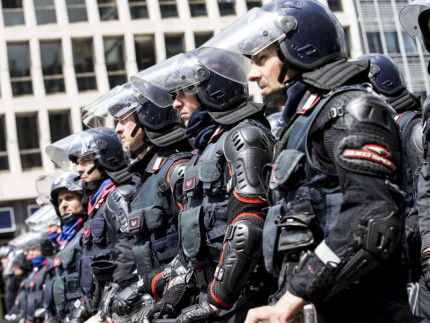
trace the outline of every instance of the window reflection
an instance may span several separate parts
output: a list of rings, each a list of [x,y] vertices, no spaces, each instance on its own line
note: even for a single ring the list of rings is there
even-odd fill
[[[23,8],[23,1],[21,0],[2,0],[0,2],[2,6],[3,10],[4,25],[7,26],[17,25],[21,25],[25,23],[24,19]]]
[[[13,95],[16,96],[29,94],[33,94],[32,86],[30,70],[30,66],[29,43],[27,42],[25,43],[11,43],[7,44],[8,61],[10,77]]]
[[[92,90],[97,88],[96,77],[94,69],[93,51],[93,43],[92,39],[75,39],[72,41],[73,49],[73,56],[76,78],[79,92],[80,91]]]
[[[104,48],[105,54],[106,68],[108,73],[109,83],[111,88],[117,85],[124,84],[127,80],[127,75],[125,67],[125,57],[124,44],[124,40],[121,36],[121,38],[104,38]]]
[[[34,4],[36,12],[37,25],[38,24],[43,24],[54,23],[56,22],[56,18],[54,2],[53,0],[34,0]]]
[[[23,170],[30,170],[33,168],[42,166],[41,153],[39,143],[39,136],[37,114],[28,115],[16,116],[16,123],[18,139],[19,151],[20,151],[21,165]]]
[[[61,41],[45,41],[40,43],[40,48],[42,68],[43,76],[45,87],[45,92],[48,94],[65,91],[62,54]]]

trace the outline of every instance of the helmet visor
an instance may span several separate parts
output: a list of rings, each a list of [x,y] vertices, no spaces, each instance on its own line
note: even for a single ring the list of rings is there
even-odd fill
[[[62,169],[66,171],[76,171],[77,169],[76,159],[79,157],[85,156],[93,154],[94,158],[98,158],[98,152],[102,147],[97,146],[104,143],[100,142],[95,142],[92,136],[84,131],[81,131],[64,138],[46,147],[45,151],[50,159]]]
[[[267,47],[285,36],[285,32],[281,27],[281,23],[282,17],[272,13],[263,10],[259,8],[254,8],[248,12],[222,31],[203,44],[200,48],[205,48],[205,47],[221,49],[249,56],[255,55]]]
[[[426,10],[430,9],[430,0],[417,0],[412,2],[406,6],[401,10],[399,15],[400,21],[403,27],[408,34],[413,38],[421,36],[421,31],[418,22],[418,18],[421,13]]]
[[[281,17],[275,14],[267,12],[258,8],[253,9],[205,43],[198,49],[198,57],[201,63],[214,72],[236,82],[246,84],[251,65],[250,57],[257,54],[275,42],[285,37],[285,32],[281,27]]]
[[[48,226],[54,224],[59,225],[60,223],[59,219],[53,205],[45,205],[39,209],[25,220],[25,223],[29,226],[31,230],[36,231],[40,231],[45,232]]]
[[[128,82],[120,86],[117,86],[101,97],[83,109],[82,121],[89,127],[94,128],[103,127],[107,124],[106,119],[109,118],[119,121],[124,120],[140,107],[148,100],[133,87],[131,83]]]
[[[136,88],[144,95],[148,97],[150,101],[161,107],[166,107],[173,104],[173,99],[170,93],[181,90],[187,93],[197,93],[197,86],[200,82],[199,73],[200,67],[197,62],[190,56],[187,57],[185,54],[178,54],[161,63],[153,66],[138,73],[131,78],[131,81]],[[166,96],[158,97],[156,88],[160,89],[170,95]]]
[[[83,189],[83,184],[78,173],[74,172],[68,172],[66,173],[56,174],[40,175],[36,180],[36,190],[38,194],[38,198],[44,201],[49,201],[46,203],[51,203],[56,204],[56,201],[51,201],[51,193],[55,190],[59,189],[64,188],[71,192],[81,192]]]
[[[147,80],[141,77],[145,71],[143,71],[131,77],[131,82],[136,89],[146,98],[153,103],[162,108],[170,107],[173,103],[173,97],[169,92],[162,88],[156,86],[152,84]],[[151,77],[156,77],[154,73]]]

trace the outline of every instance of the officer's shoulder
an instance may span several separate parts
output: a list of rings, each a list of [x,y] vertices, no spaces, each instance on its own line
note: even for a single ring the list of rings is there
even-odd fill
[[[385,102],[380,98],[364,90],[358,90],[354,89],[349,91],[345,91],[334,95],[327,103],[324,108],[328,114],[336,116],[337,112],[345,116],[349,115],[357,122],[350,123],[350,125],[366,123],[364,124],[372,124],[381,126],[387,129],[391,129],[394,123],[393,114],[395,111]]]
[[[274,143],[274,139],[269,128],[267,127],[260,121],[252,119],[245,119],[230,130],[224,142],[224,151],[227,158],[232,157],[236,152],[250,148],[259,148],[265,151],[271,151]]]

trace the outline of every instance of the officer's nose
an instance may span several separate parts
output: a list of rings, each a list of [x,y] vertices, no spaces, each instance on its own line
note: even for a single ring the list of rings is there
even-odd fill
[[[258,67],[254,64],[253,65],[252,63],[251,68],[248,74],[248,81],[253,82],[258,82],[262,77],[262,75]]]
[[[183,103],[176,98],[173,103],[173,108],[177,110],[179,110],[183,108]]]
[[[115,133],[117,134],[121,134],[123,132],[123,128],[120,122],[118,122],[115,128]]]
[[[81,175],[85,173],[85,167],[82,165],[78,164],[78,167],[77,172]]]

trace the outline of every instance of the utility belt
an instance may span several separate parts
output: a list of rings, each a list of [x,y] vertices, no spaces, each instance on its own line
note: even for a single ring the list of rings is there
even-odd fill
[[[309,187],[303,186],[297,190],[295,200],[287,203],[285,200],[281,200],[278,204],[270,208],[266,219],[263,231],[263,252],[266,270],[271,273],[284,279],[294,273],[305,254],[316,246],[315,235],[317,228],[316,221],[316,217],[311,203]]]
[[[95,283],[102,284],[113,280],[113,273],[115,269],[114,258],[113,251],[109,250],[104,250],[104,252],[99,254],[83,256],[81,260],[80,267],[79,275],[80,279],[80,285],[83,292],[88,299],[91,299],[94,293]]]
[[[172,233],[158,239],[154,239],[154,241],[148,241],[141,245],[135,245],[132,249],[134,259],[137,269],[138,276],[143,276],[148,273],[160,268],[164,268],[179,252],[179,236],[177,232],[172,232]]]
[[[202,205],[182,211],[179,216],[179,226],[181,247],[185,255],[192,264],[194,268],[201,268],[201,263],[207,263],[211,262],[216,264],[220,257],[225,234],[227,230],[227,213],[226,208],[228,201],[224,201],[219,203],[214,203],[207,205]]]
[[[71,275],[67,275],[63,277],[55,277],[52,282],[51,286],[51,292],[48,291],[46,287],[45,291],[50,295],[52,295],[52,299],[56,312],[61,315],[65,315],[72,312],[74,308],[73,305],[76,300],[82,298],[82,293],[80,287],[80,283],[79,278],[77,272]]]

